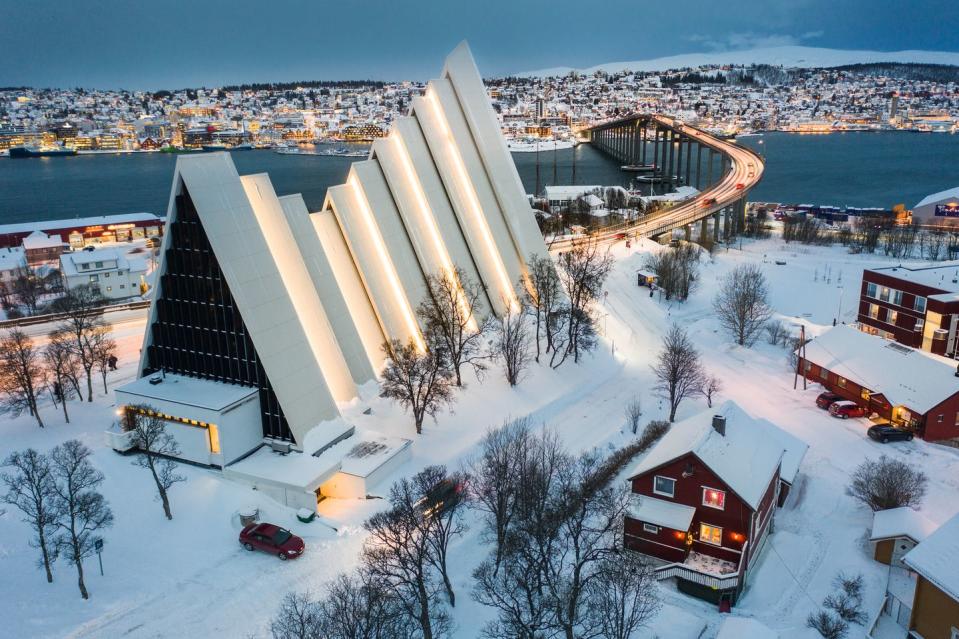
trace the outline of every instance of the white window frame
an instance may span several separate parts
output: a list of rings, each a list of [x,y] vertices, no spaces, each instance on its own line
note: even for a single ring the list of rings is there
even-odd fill
[[[866,296],[873,299],[877,299],[878,286],[876,283],[870,282],[866,282]]]
[[[702,486],[702,506],[712,508],[717,510],[724,511],[725,507],[726,491],[706,486]],[[722,506],[717,506],[707,502],[707,491],[713,491],[722,494]]]
[[[704,522],[700,522],[700,528],[699,541],[717,547],[722,547],[723,528],[721,527]],[[708,540],[703,537],[703,526],[706,526],[714,530],[719,530],[719,543]]]
[[[925,313],[927,302],[926,297],[922,296],[916,296],[914,302],[913,308],[915,311]]]
[[[924,328],[925,319],[923,318],[918,318],[916,321],[914,328],[914,331],[922,331]]]
[[[657,495],[666,496],[671,498],[675,498],[675,489],[677,480],[666,476],[656,475],[653,480],[653,493]],[[668,492],[660,491],[657,487],[657,479],[664,479],[672,482],[672,491]]]
[[[643,528],[644,532],[655,534],[659,533],[660,529],[658,526],[643,522]]]

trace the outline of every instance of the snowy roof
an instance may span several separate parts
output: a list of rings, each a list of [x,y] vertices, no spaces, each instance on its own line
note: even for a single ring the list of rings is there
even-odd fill
[[[36,230],[22,240],[22,246],[26,249],[30,250],[63,246],[64,243],[59,236],[49,235],[39,230]]]
[[[275,453],[270,446],[262,446],[250,455],[228,466],[229,474],[258,483],[265,483],[287,487],[293,487],[307,491],[314,491],[323,483],[340,470],[340,463],[344,441],[318,456],[294,451],[286,454]]]
[[[918,542],[923,540],[937,527],[931,521],[910,507],[901,507],[875,511],[870,541],[906,537]]]
[[[959,291],[959,261],[941,263],[933,266],[917,267],[907,267],[902,265],[871,269],[867,269],[871,272],[889,276],[920,285],[938,289],[943,291],[952,292]]]
[[[750,639],[777,639],[779,634],[755,619],[746,617],[726,616],[715,639],[740,639],[748,637]]]
[[[0,249],[0,270],[13,269],[24,267],[26,265],[25,250],[21,247],[9,247]]]
[[[955,377],[955,364],[948,360],[862,332],[850,326],[840,325],[830,329],[806,344],[806,359],[854,382],[876,393],[882,393],[893,406],[904,406],[914,412],[925,413],[949,397],[959,392],[959,378]]]
[[[925,205],[935,203],[942,200],[955,199],[959,199],[959,186],[946,190],[931,194],[922,199],[914,208],[918,208]]]
[[[545,189],[546,198],[549,200],[561,200],[574,199],[582,195],[599,191],[602,187],[598,185],[579,186],[571,185],[563,185],[561,186],[546,186]]]
[[[627,474],[631,478],[651,470],[689,453],[693,454],[755,510],[776,471],[780,467],[780,477],[789,484],[794,481],[808,445],[766,420],[753,418],[732,401],[727,401],[714,410],[708,410],[674,424],[667,433],[639,463]],[[726,420],[725,436],[720,434],[712,427],[713,414],[725,416]]]
[[[360,441],[355,443],[349,451],[342,458],[342,472],[361,477],[366,477],[399,452],[411,445],[411,440],[402,438],[370,434]]]
[[[959,513],[951,518],[904,556],[903,561],[911,568],[952,598],[959,602]]]
[[[584,197],[584,201],[591,207],[598,207],[603,205],[603,200],[591,192]]]
[[[143,377],[117,388],[116,391],[151,399],[220,411],[253,395],[259,394],[257,388],[175,374],[167,373],[159,384],[149,384],[154,375]]]
[[[688,530],[695,512],[695,508],[678,503],[632,493],[630,497],[627,512],[631,518],[671,529],[684,531]]]

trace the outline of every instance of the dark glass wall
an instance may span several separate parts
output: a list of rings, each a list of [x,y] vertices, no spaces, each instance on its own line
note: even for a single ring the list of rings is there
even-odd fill
[[[152,326],[152,343],[148,350],[148,366],[143,375],[164,371],[259,388],[264,436],[292,441],[292,434],[214,254],[186,187],[176,199],[176,216],[170,226],[169,247],[165,254],[165,269],[160,281],[160,297],[156,305],[156,318]]]

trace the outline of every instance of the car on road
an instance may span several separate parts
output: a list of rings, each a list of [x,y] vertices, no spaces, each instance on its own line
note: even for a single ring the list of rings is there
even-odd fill
[[[843,399],[839,394],[827,391],[820,394],[816,399],[816,403],[817,407],[824,410],[828,410],[832,404]]]
[[[305,551],[305,544],[302,539],[284,528],[268,523],[254,523],[243,528],[239,535],[239,543],[249,551],[258,550],[276,555],[282,560],[299,557]]]
[[[843,400],[832,403],[829,407],[829,413],[834,417],[844,419],[862,417],[866,415],[866,409],[852,401]]]
[[[740,190],[744,189],[745,185],[744,183],[738,183],[734,186],[736,190]]]
[[[714,198],[704,198],[702,201],[702,207],[708,207],[716,203],[716,199]]]
[[[463,481],[447,478],[440,481],[427,491],[427,493],[415,504],[425,518],[441,515],[457,505],[462,500],[465,490]]]
[[[912,431],[894,426],[891,424],[880,424],[871,427],[866,431],[869,438],[882,443],[887,443],[891,441],[911,441],[914,436]]]

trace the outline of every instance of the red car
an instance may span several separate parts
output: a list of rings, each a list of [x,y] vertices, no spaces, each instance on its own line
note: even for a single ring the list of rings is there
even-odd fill
[[[843,399],[840,395],[828,391],[820,394],[816,399],[816,403],[817,407],[824,410],[828,410],[832,404]]]
[[[844,419],[847,419],[851,417],[856,418],[865,416],[866,412],[865,408],[851,401],[844,400],[835,402],[829,407],[829,411],[832,416]]]
[[[299,557],[305,550],[305,544],[303,540],[289,531],[273,524],[265,523],[247,525],[239,534],[239,542],[249,551],[259,550],[276,555],[282,560]]]
[[[745,187],[744,183],[737,183],[735,186],[736,191],[737,190],[741,190]]]

